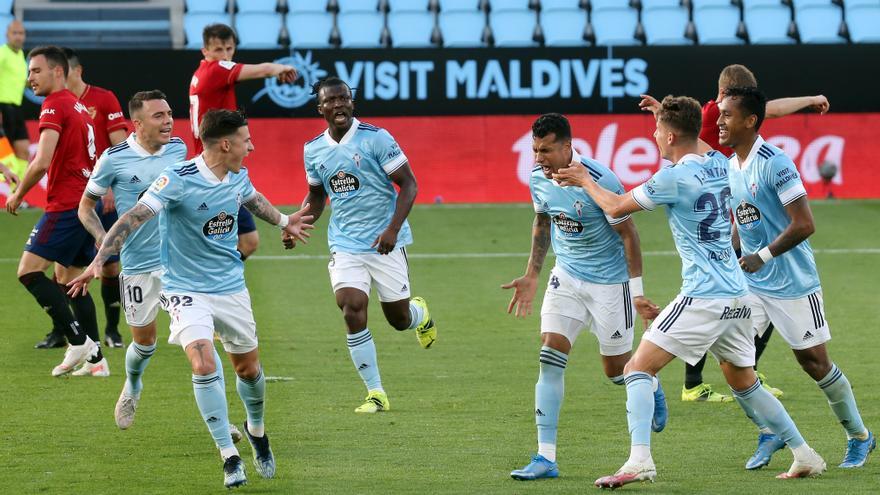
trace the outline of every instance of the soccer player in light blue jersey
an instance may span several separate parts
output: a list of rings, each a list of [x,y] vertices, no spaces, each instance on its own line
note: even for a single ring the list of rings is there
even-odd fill
[[[265,381],[259,359],[256,327],[243,274],[243,263],[237,251],[237,213],[242,204],[259,218],[277,225],[288,235],[305,243],[310,228],[303,210],[288,216],[279,212],[252,185],[242,161],[253,149],[245,117],[240,113],[227,110],[212,110],[205,115],[199,130],[206,150],[193,159],[170,166],[159,175],[136,205],[123,215],[105,236],[97,256],[86,272],[74,282],[73,291],[80,290],[89,278],[100,274],[101,266],[109,256],[123,248],[126,240],[160,212],[161,260],[163,268],[161,302],[171,318],[169,342],[183,347],[191,363],[194,394],[200,412],[224,460],[224,484],[227,488],[247,483],[244,465],[231,438],[221,363],[213,344],[213,335],[217,333],[234,366],[237,377],[236,388],[248,414],[243,430],[253,448],[255,469],[265,478],[274,477],[275,463],[264,424]]]
[[[405,155],[388,131],[359,121],[353,117],[354,106],[351,89],[340,79],[331,77],[317,82],[313,89],[317,95],[318,111],[328,123],[328,128],[304,145],[304,161],[309,192],[304,202],[311,205],[308,212],[317,222],[329,197],[332,209],[328,237],[331,254],[328,267],[337,305],[342,311],[347,328],[347,341],[352,361],[367,389],[366,401],[354,411],[361,413],[373,413],[390,410],[390,403],[381,381],[374,342],[367,324],[367,311],[371,287],[375,286],[382,309],[389,324],[399,331],[413,329],[421,346],[427,350],[436,341],[437,331],[423,297],[411,297],[406,248],[413,241],[407,219],[416,196],[418,185]]]
[[[746,413],[758,417],[793,449],[794,461],[789,471],[778,476],[784,478],[818,475],[825,470],[825,462],[804,440],[782,404],[761,385],[753,368],[755,351],[745,277],[737,265],[731,242],[731,229],[728,217],[730,194],[727,159],[715,150],[700,156],[698,138],[701,126],[700,104],[692,98],[667,96],[657,114],[657,127],[654,135],[662,156],[675,165],[662,168],[647,182],[622,196],[599,186],[582,167],[567,167],[552,176],[563,184],[582,186],[605,212],[615,218],[664,205],[677,249],[681,257],[683,285],[679,296],[663,310],[643,337],[637,350],[625,368],[627,418],[631,437],[631,454],[625,464],[613,475],[597,479],[596,486],[614,488],[636,481],[653,480],[657,471],[650,450],[651,423],[654,406],[651,377],[676,357],[694,365],[709,350],[717,358],[727,381]]]
[[[825,343],[832,337],[825,316],[823,296],[815,261],[808,239],[815,229],[807,195],[795,165],[780,149],[765,142],[758,133],[765,114],[766,97],[755,88],[730,88],[720,104],[719,135],[721,144],[732,147],[736,152],[730,159],[731,198],[742,257],[739,262],[746,275],[750,291],[753,325],[757,334],[764,334],[771,322],[789,345],[802,368],[816,383],[825,395],[832,410],[846,431],[848,443],[840,468],[862,467],[876,444],[875,436],[863,424],[849,380],[829,357]],[[745,467],[756,470],[768,464],[773,453],[784,446],[778,435],[756,416],[752,416],[760,430],[758,448]]]
[[[624,385],[623,369],[631,354],[634,326],[633,306],[645,320],[653,320],[660,310],[644,296],[642,285],[642,263],[639,239],[635,225],[628,215],[617,219],[609,217],[581,187],[562,187],[551,178],[553,173],[574,163],[586,169],[601,186],[617,193],[624,193],[622,185],[612,171],[596,161],[581,157],[571,146],[571,128],[567,119],[558,113],[541,115],[532,125],[533,145],[536,165],[529,181],[535,212],[531,252],[525,274],[501,288],[515,289],[507,313],[516,309],[516,316],[524,317],[530,314],[544,260],[551,243],[556,256],[556,266],[552,269],[541,312],[541,348],[539,358],[539,376],[535,389],[535,417],[538,434],[538,452],[526,467],[510,472],[513,479],[526,480],[557,477],[556,446],[558,418],[564,394],[564,373],[572,346],[581,331],[586,327],[597,337],[605,375],[616,385]],[[654,431],[662,431],[666,422],[666,405],[663,390],[654,379],[655,406]]]
[[[114,195],[118,213],[124,213],[134,207],[153,181],[167,168],[186,159],[187,148],[182,139],[171,136],[173,124],[172,111],[161,90],[137,92],[128,103],[129,111],[135,131],[121,143],[107,149],[99,159],[80,202],[78,213],[81,222],[100,245],[106,234],[102,221],[95,208],[98,201],[110,192]],[[127,239],[121,250],[123,269],[121,276],[123,305],[126,320],[131,328],[132,341],[126,352],[126,381],[115,410],[116,423],[122,429],[128,428],[133,421],[142,388],[141,378],[156,347],[156,327],[155,320],[159,307],[159,296],[161,289],[161,270],[159,230],[159,221],[155,219],[149,221]],[[72,374],[98,374],[101,368],[87,364]]]

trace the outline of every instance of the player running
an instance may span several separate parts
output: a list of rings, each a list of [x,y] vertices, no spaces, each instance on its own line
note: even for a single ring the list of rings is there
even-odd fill
[[[69,70],[67,58],[59,47],[42,46],[31,50],[28,82],[36,95],[46,97],[41,107],[39,122],[40,135],[36,154],[16,190],[7,198],[6,210],[15,215],[25,195],[48,173],[46,210],[32,231],[22,254],[17,273],[19,280],[51,317],[56,328],[63,329],[69,343],[63,361],[51,371],[54,377],[67,374],[84,361],[94,364],[104,361],[100,348],[94,302],[89,293],[67,298],[65,284],[75,278],[94,258],[94,240],[77,219],[77,206],[95,163],[94,127],[86,108],[64,85]],[[57,285],[43,274],[53,263]]]
[[[237,390],[247,412],[243,430],[253,448],[255,469],[266,479],[275,476],[275,462],[264,427],[265,380],[258,356],[258,343],[251,305],[243,274],[243,263],[236,251],[235,227],[239,206],[244,205],[259,218],[277,225],[292,238],[305,242],[311,228],[303,214],[307,208],[288,216],[280,213],[252,185],[242,161],[254,149],[244,116],[238,112],[215,110],[204,115],[200,134],[206,150],[194,159],[173,165],[160,174],[136,205],[122,216],[105,237],[94,262],[71,285],[74,293],[81,290],[90,277],[98,276],[106,258],[122,249],[126,240],[160,212],[161,246],[163,268],[161,302],[171,318],[169,342],[183,347],[191,363],[194,394],[199,409],[224,461],[224,485],[229,488],[247,483],[244,466],[231,437],[221,362],[213,344],[215,330],[235,367]]]
[[[407,219],[417,192],[416,180],[406,157],[395,140],[387,131],[359,121],[353,117],[354,107],[350,87],[335,76],[315,83],[319,112],[328,123],[328,129],[304,145],[304,161],[309,191],[304,203],[311,205],[308,212],[316,221],[321,216],[328,196],[333,204],[328,233],[331,254],[328,267],[333,290],[347,326],[347,342],[352,360],[368,391],[365,403],[354,410],[358,413],[372,413],[390,410],[390,403],[381,382],[374,341],[367,325],[367,311],[371,286],[375,285],[387,322],[397,330],[413,329],[421,346],[427,349],[436,341],[437,331],[424,299],[410,296],[410,285],[405,247],[413,242]],[[287,248],[294,244],[286,239]],[[394,184],[400,188],[399,194],[395,191]]]
[[[635,481],[652,480],[657,476],[650,449],[651,424],[654,408],[651,377],[676,357],[693,364],[709,350],[715,355],[734,394],[748,415],[758,415],[793,450],[794,462],[779,478],[814,476],[825,471],[825,462],[805,441],[781,403],[761,385],[754,371],[754,344],[746,279],[735,262],[727,213],[731,193],[726,158],[715,150],[699,156],[700,105],[693,98],[668,96],[663,100],[658,116],[655,137],[662,156],[675,164],[660,170],[647,182],[623,196],[599,187],[583,167],[567,167],[552,176],[565,185],[581,185],[606,213],[616,218],[642,210],[653,210],[659,205],[665,205],[676,247],[681,256],[683,285],[679,296],[663,310],[643,337],[636,352],[625,368],[627,418],[631,437],[631,454],[625,464],[613,475],[600,478],[594,483],[601,488],[615,488]]]
[[[127,104],[135,131],[124,142],[108,149],[101,157],[81,199],[78,213],[82,223],[100,246],[106,234],[105,228],[96,210],[96,205],[108,192],[113,191],[119,213],[124,213],[134,207],[152,182],[167,168],[186,159],[186,146],[180,138],[171,138],[173,122],[172,112],[161,90],[137,92]],[[122,282],[126,322],[131,326],[132,340],[126,352],[126,381],[115,410],[116,424],[122,429],[128,428],[133,422],[142,387],[141,377],[156,347],[156,323],[161,287],[161,265],[159,245],[159,220],[150,220],[127,239],[121,251],[123,265]]]
[[[237,102],[235,92],[235,83],[242,81],[276,77],[280,83],[292,83],[297,77],[296,70],[291,66],[276,63],[246,64],[239,64],[232,61],[236,47],[236,35],[232,28],[223,24],[214,24],[204,27],[202,53],[204,57],[191,79],[189,90],[191,128],[194,140],[194,154],[202,153],[203,146],[199,136],[200,122],[206,112],[213,109],[237,110]],[[238,250],[242,259],[246,259],[258,249],[259,237],[253,217],[246,208],[241,208],[238,214]]]
[[[541,115],[532,125],[533,145],[536,164],[529,181],[535,212],[531,252],[525,275],[501,287],[516,289],[508,307],[508,314],[516,308],[516,316],[524,317],[530,314],[544,260],[551,242],[557,257],[556,266],[552,269],[541,312],[541,348],[539,358],[539,377],[535,389],[535,417],[538,434],[538,452],[526,467],[511,472],[512,477],[521,481],[559,476],[556,456],[558,418],[564,393],[564,374],[571,348],[582,329],[588,327],[597,337],[605,375],[616,385],[624,385],[623,369],[631,354],[634,326],[633,305],[645,320],[653,320],[660,309],[644,296],[642,285],[642,263],[638,231],[628,215],[616,219],[606,215],[581,187],[562,187],[552,179],[552,174],[572,163],[584,167],[602,187],[618,193],[624,193],[623,186],[611,170],[596,161],[581,157],[571,146],[571,128],[568,120],[559,113]],[[654,377],[654,431],[663,431],[667,418],[665,396],[658,380]]]
[[[876,444],[876,439],[863,423],[848,379],[830,358],[825,344],[831,337],[825,315],[822,291],[814,257],[808,238],[815,230],[807,195],[794,163],[780,149],[765,142],[759,134],[765,111],[766,97],[755,88],[729,88],[719,106],[721,114],[718,120],[720,143],[736,150],[730,161],[731,199],[742,256],[738,262],[745,272],[751,294],[749,302],[754,328],[758,335],[763,334],[772,320],[779,333],[792,349],[803,370],[813,379],[825,395],[832,410],[846,431],[848,442],[841,468],[862,467]],[[768,464],[774,452],[784,447],[784,443],[759,416],[750,415],[760,430],[757,451],[746,463],[746,469],[758,469]]]

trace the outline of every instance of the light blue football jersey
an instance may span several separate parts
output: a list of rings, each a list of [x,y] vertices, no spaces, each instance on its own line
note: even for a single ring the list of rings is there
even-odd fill
[[[126,140],[107,149],[98,161],[86,189],[93,196],[104,196],[110,188],[115,198],[116,209],[120,216],[133,207],[157,177],[168,167],[186,159],[187,149],[185,144],[180,138],[174,137],[153,155],[136,142],[135,135],[131,133]],[[120,253],[123,273],[129,275],[153,271],[161,268],[160,250],[159,219],[153,218],[127,238]]]
[[[778,148],[767,143],[759,136],[742,167],[736,154],[730,160],[730,178],[732,199],[742,252],[746,254],[755,253],[775,240],[790,224],[791,220],[784,207],[807,194],[794,163]],[[771,260],[755,273],[745,274],[751,291],[780,299],[794,299],[804,297],[821,289],[812,248],[806,239],[790,250]]]
[[[664,167],[645,183],[633,189],[633,197],[643,209],[652,210],[658,205],[664,205],[675,244],[682,261],[682,295],[697,298],[728,298],[744,296],[747,292],[747,284],[732,247],[731,238],[732,227],[729,216],[731,191],[728,176],[729,166],[725,157],[717,151],[712,151],[703,156],[692,154],[687,155],[675,165]]]
[[[162,280],[163,290],[217,294],[235,293],[245,289],[242,261],[236,248],[238,240],[237,218],[240,206],[254,198],[257,193],[250,180],[246,169],[242,168],[239,173],[228,173],[222,181],[216,178],[200,155],[191,160],[173,165],[164,171],[153,183],[140,201],[157,213],[162,212],[160,219],[160,233],[162,237],[161,259],[164,270]]]
[[[629,276],[623,244],[619,236],[611,226],[627,220],[629,216],[616,219],[608,217],[589,195],[580,187],[564,187],[545,177],[540,167],[535,167],[530,178],[530,189],[536,213],[542,213],[550,216],[552,225],[552,246],[557,258],[555,263],[572,277],[598,284],[614,284],[628,282]],[[594,180],[602,187],[619,194],[626,192],[621,183],[611,170],[600,163],[574,154],[586,168]]]
[[[353,119],[352,126],[339,142],[334,141],[327,130],[304,145],[304,161],[307,181],[311,186],[322,185],[330,198],[332,211],[328,231],[328,241],[331,252],[362,253],[376,253],[373,242],[388,226],[395,211],[398,194],[389,176],[407,162],[407,158],[391,135],[385,130]],[[396,248],[403,247],[412,243],[412,235],[408,222],[404,221],[398,235]]]

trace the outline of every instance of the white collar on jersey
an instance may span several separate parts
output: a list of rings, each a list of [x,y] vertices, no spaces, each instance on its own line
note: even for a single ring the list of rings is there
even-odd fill
[[[359,124],[359,119],[352,117],[352,123],[350,128],[338,143],[330,136],[329,127],[324,132],[324,137],[327,144],[331,146],[335,146],[348,143],[352,139],[356,132]]]
[[[217,178],[207,165],[202,155],[200,154],[194,159],[194,163],[197,167],[198,170],[207,182],[212,185],[216,185],[222,183],[228,183],[230,179],[230,172],[227,172],[222,181]]]
[[[746,159],[742,165],[740,165],[738,156],[734,153],[730,160],[732,165],[739,170],[743,170],[747,168],[752,162],[757,154],[758,151],[765,142],[765,141],[759,134],[756,140],[751,149],[749,154]]]
[[[687,161],[694,161],[698,163],[702,164],[709,160],[709,157],[706,155],[701,155],[693,153],[687,154],[678,161],[678,163],[683,163]]]
[[[131,133],[126,139],[126,141],[129,145],[132,150],[140,157],[145,158],[155,156],[160,156],[165,152],[166,145],[162,145],[156,153],[151,153],[144,148],[137,142],[136,138],[135,133]]]

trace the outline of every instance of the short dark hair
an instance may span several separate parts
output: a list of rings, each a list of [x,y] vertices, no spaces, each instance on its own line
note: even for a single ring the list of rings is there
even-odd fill
[[[206,143],[215,141],[233,134],[240,128],[249,124],[244,114],[240,111],[234,111],[222,109],[214,109],[208,111],[203,117],[199,129],[200,139]]]
[[[564,140],[570,140],[572,135],[570,123],[566,117],[558,113],[549,113],[539,116],[532,125],[532,133],[533,137],[541,138],[545,137],[551,133],[555,134],[555,141]]]
[[[657,119],[661,122],[677,131],[681,137],[697,139],[700,133],[702,124],[702,114],[701,107],[698,101],[690,97],[684,96],[675,96],[669,95],[662,99],[660,110],[657,115]]]
[[[68,60],[62,48],[52,45],[46,45],[33,48],[28,55],[29,60],[42,54],[46,59],[50,68],[54,68],[60,65],[63,69],[63,73],[65,78],[68,76],[69,70],[69,65]]]
[[[738,105],[744,112],[746,116],[753,115],[757,117],[755,128],[756,133],[760,129],[766,113],[767,97],[760,90],[755,87],[731,87],[724,90],[724,96],[736,101]]]
[[[320,90],[325,87],[346,86],[353,95],[353,91],[351,87],[344,81],[338,77],[334,76],[330,76],[316,81],[312,86],[312,90],[311,94],[316,95],[316,97],[320,97]]]
[[[216,23],[205,26],[203,30],[203,46],[207,47],[211,39],[217,39],[224,41],[231,39],[235,42],[237,42],[237,38],[235,32],[232,27],[221,23]]]
[[[81,63],[77,52],[71,48],[67,47],[62,47],[64,54],[68,61],[69,68],[73,68],[81,65]]]
[[[145,102],[149,100],[166,100],[167,98],[163,92],[159,90],[150,90],[146,91],[141,91],[134,94],[128,103],[129,115],[131,118],[135,112],[143,108]]]
[[[732,87],[757,87],[758,85],[756,78],[752,72],[746,66],[739,64],[733,64],[725,67],[720,74],[719,79],[719,87],[726,89]]]

